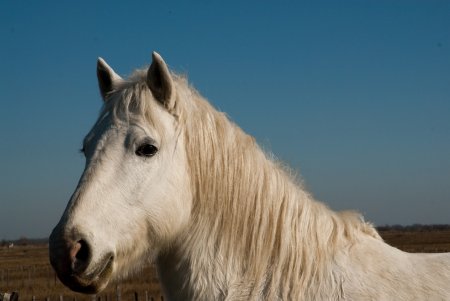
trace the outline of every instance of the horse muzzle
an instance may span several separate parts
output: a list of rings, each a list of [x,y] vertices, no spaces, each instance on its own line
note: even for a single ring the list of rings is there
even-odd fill
[[[55,228],[49,238],[49,254],[50,262],[61,282],[72,290],[77,292],[89,294],[94,294],[104,289],[109,282],[113,271],[114,261],[114,252],[105,252],[99,259],[94,260],[92,247],[88,240],[78,235],[62,235],[60,230]]]

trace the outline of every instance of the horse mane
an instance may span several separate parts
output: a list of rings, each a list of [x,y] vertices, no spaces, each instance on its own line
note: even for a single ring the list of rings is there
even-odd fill
[[[289,299],[288,293],[298,297],[310,287],[315,287],[319,292],[327,277],[329,259],[336,249],[355,241],[360,233],[366,233],[378,237],[375,230],[368,224],[363,222],[359,214],[352,212],[335,213],[321,203],[313,201],[312,197],[303,188],[301,184],[283,164],[263,152],[254,139],[229,120],[226,115],[216,110],[196,92],[193,101],[186,106],[186,138],[194,198],[193,221],[197,223],[197,229],[202,246],[194,246],[193,252],[200,252],[205,242],[211,252],[206,260],[236,260],[226,264],[225,269],[238,269],[238,271],[226,271],[225,275],[238,274],[248,281],[247,285],[252,296],[265,296],[264,299],[273,300],[277,297]],[[203,283],[202,279],[192,279],[192,285]],[[244,266],[237,260],[247,258]]]
[[[207,294],[212,282],[217,289],[211,297],[220,295],[253,298],[260,296],[267,300],[286,299],[295,299],[299,297],[320,296],[323,287],[331,287],[336,296],[342,293],[332,272],[333,256],[336,250],[351,246],[362,234],[380,238],[373,226],[363,221],[359,214],[352,212],[334,212],[322,203],[315,201],[289,169],[260,148],[253,137],[246,134],[223,113],[216,110],[188,83],[185,77],[172,73],[176,94],[176,106],[171,113],[177,118],[179,127],[184,136],[190,176],[193,205],[190,223],[176,244],[183,250],[184,264],[191,274],[187,282],[202,294]],[[146,116],[151,123],[154,115],[150,99],[151,93],[145,85],[145,69],[136,72],[112,94],[111,101],[107,101],[103,112],[113,112],[117,115],[130,111]],[[209,299],[202,296],[191,296],[195,299]]]

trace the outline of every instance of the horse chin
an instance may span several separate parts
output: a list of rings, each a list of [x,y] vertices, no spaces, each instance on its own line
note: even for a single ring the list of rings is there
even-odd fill
[[[94,272],[88,275],[77,275],[73,274],[66,276],[58,276],[62,283],[68,287],[72,290],[76,292],[87,294],[95,294],[101,292],[109,283],[112,277],[113,271],[114,261],[112,256],[104,265],[100,265]]]

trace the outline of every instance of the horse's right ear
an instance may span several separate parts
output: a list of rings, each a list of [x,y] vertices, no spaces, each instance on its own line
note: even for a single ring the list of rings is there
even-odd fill
[[[102,58],[98,58],[97,63],[97,75],[100,92],[102,97],[104,101],[106,101],[108,94],[114,90],[117,84],[122,78],[114,72],[114,71]]]

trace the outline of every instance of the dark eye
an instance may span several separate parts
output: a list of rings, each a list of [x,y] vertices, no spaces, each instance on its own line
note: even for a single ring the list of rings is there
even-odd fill
[[[138,156],[151,157],[155,155],[157,153],[158,149],[157,147],[153,145],[148,143],[145,143],[141,145],[136,149],[135,154]]]

